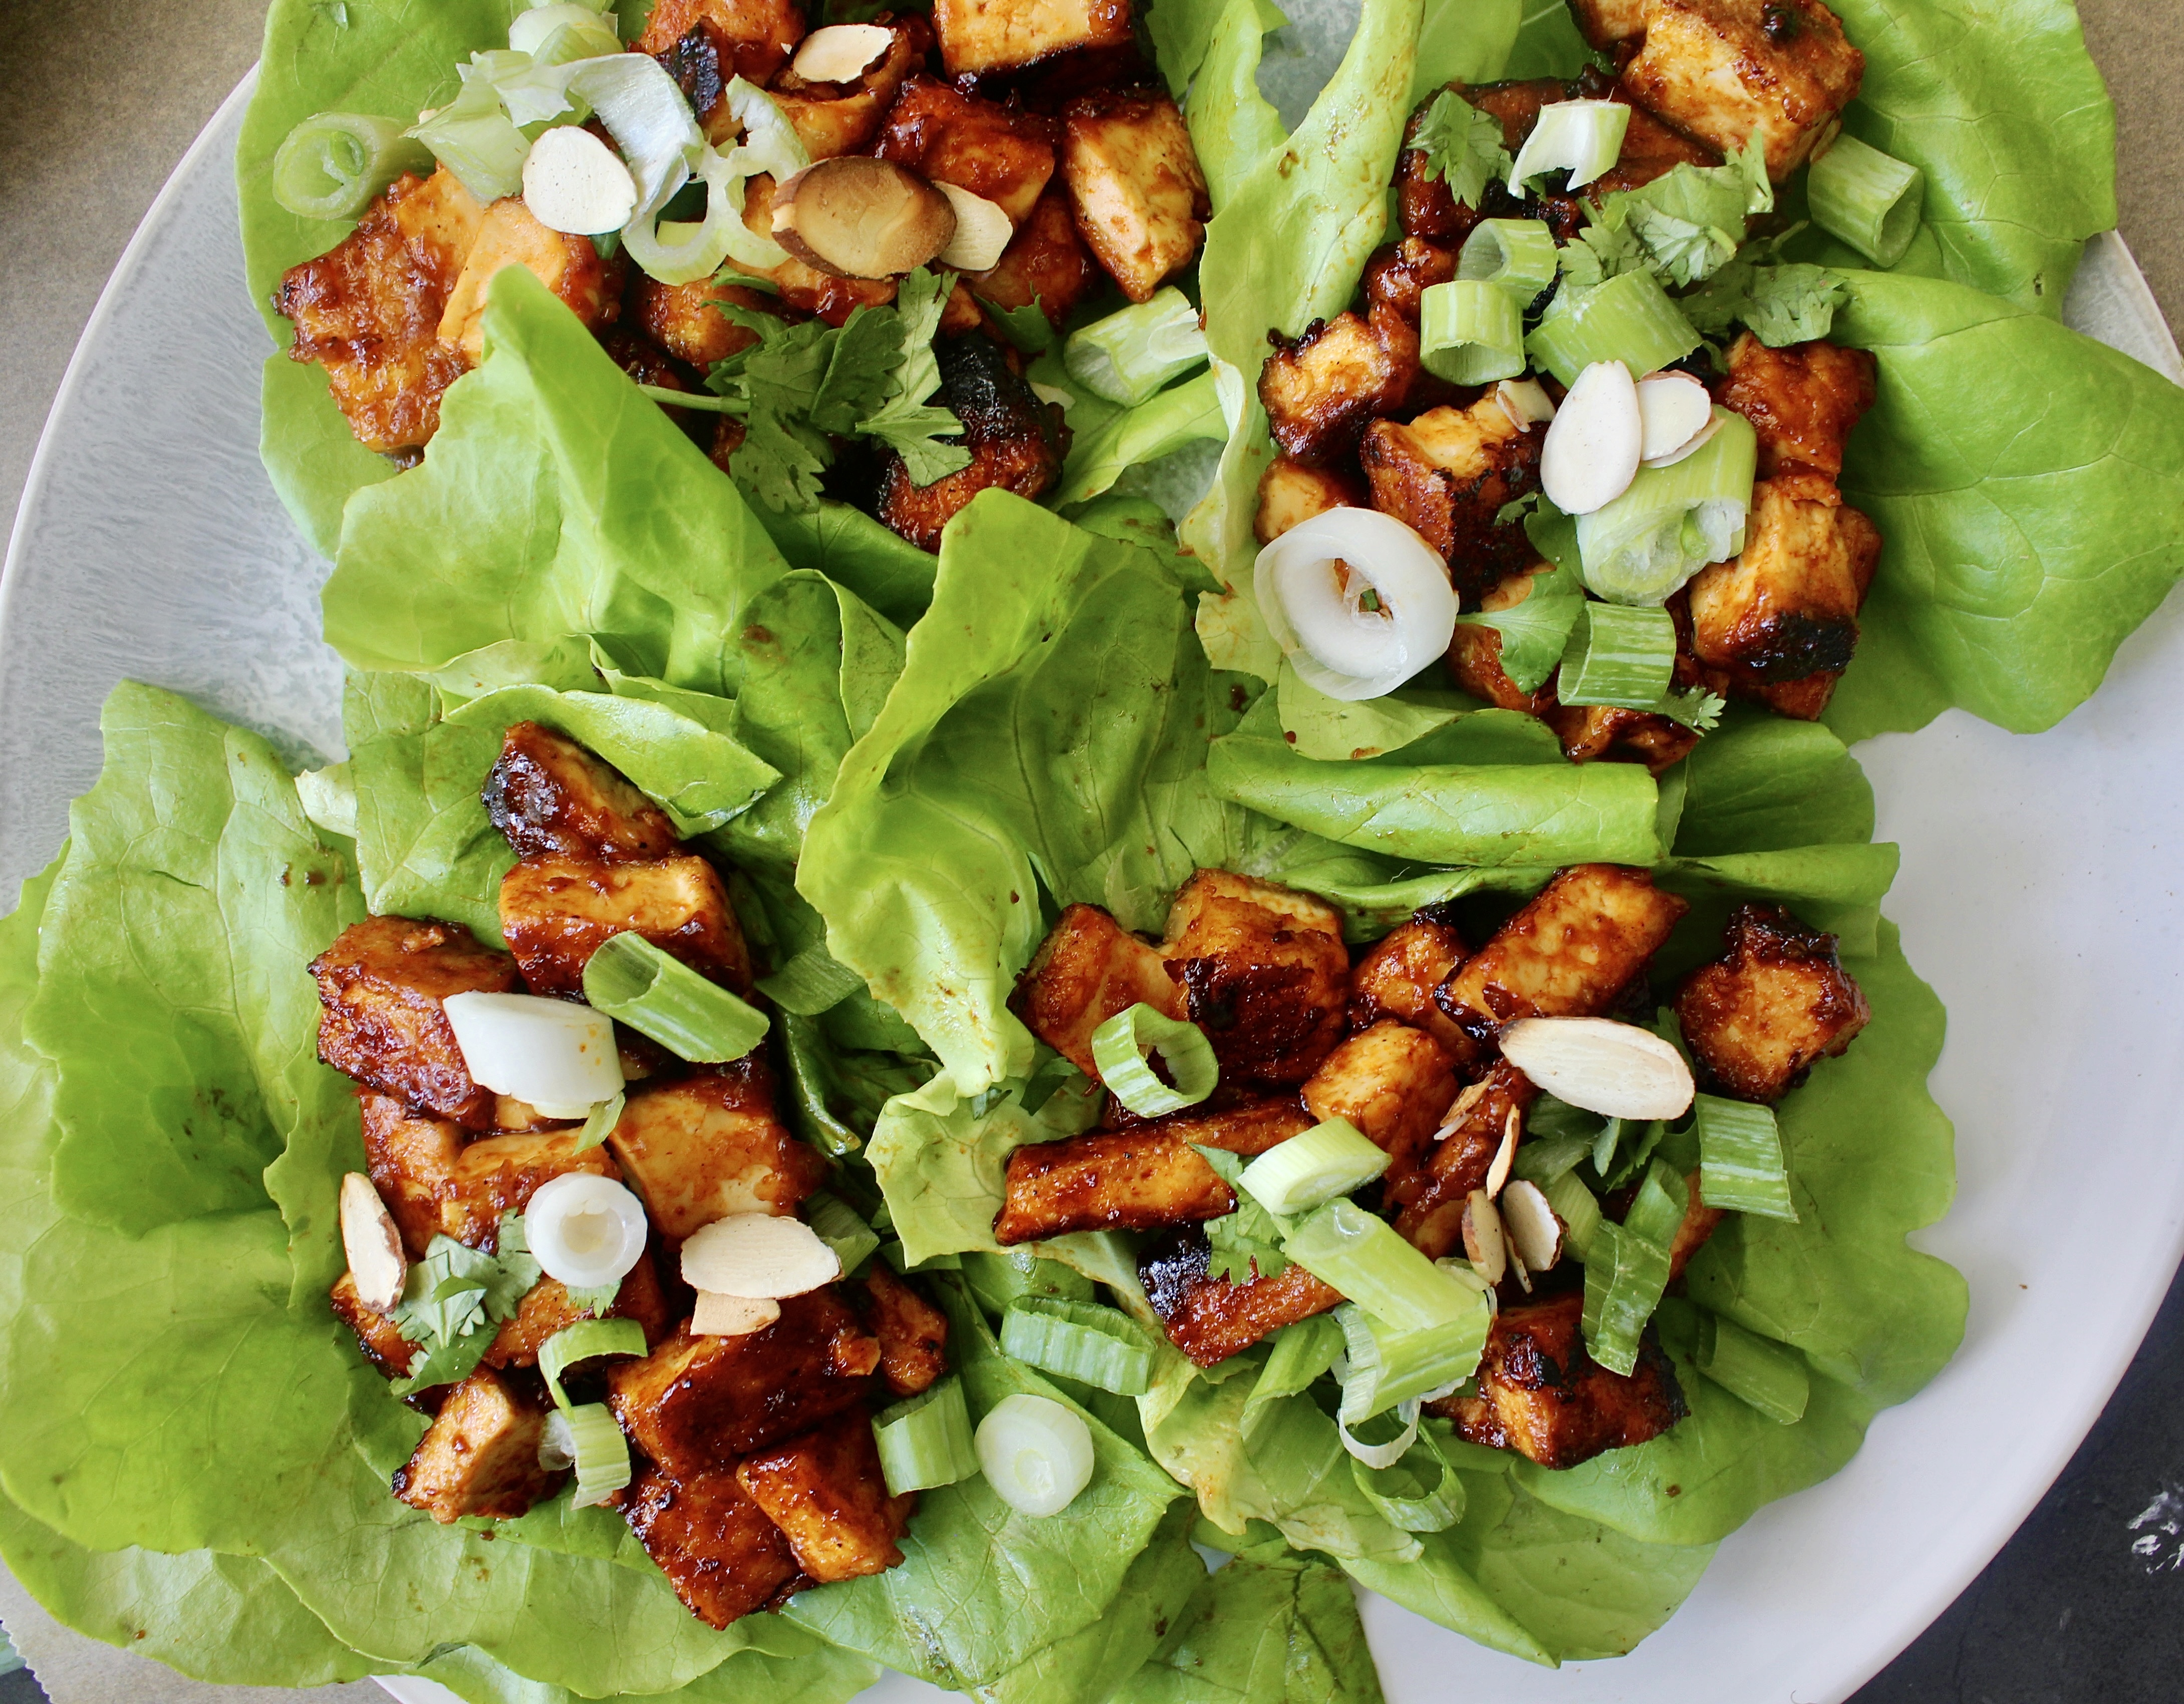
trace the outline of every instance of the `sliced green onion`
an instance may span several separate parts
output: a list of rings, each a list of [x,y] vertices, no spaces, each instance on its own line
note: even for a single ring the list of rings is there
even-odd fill
[[[522,167],[532,144],[506,113],[491,79],[498,60],[527,64],[527,56],[474,54],[470,66],[463,68],[464,82],[454,101],[426,115],[404,135],[424,144],[441,164],[448,167],[482,204],[521,192]]]
[[[619,1122],[626,1108],[627,1093],[618,1093],[610,1098],[595,1104],[576,1135],[576,1152],[584,1152],[597,1147],[604,1142]]]
[[[881,1238],[848,1203],[830,1194],[822,1192],[812,1195],[804,1205],[804,1215],[813,1233],[836,1254],[843,1274],[850,1274],[880,1246]]]
[[[978,1472],[979,1462],[960,1377],[950,1375],[921,1393],[878,1412],[871,1422],[888,1490],[893,1495],[958,1483]]]
[[[1700,1194],[1706,1206],[1796,1222],[1799,1217],[1792,1197],[1774,1114],[1770,1108],[1701,1094],[1693,1100],[1700,1144]]]
[[[1483,384],[1521,375],[1526,365],[1521,305],[1516,297],[1496,284],[1479,281],[1456,280],[1430,286],[1421,295],[1420,360],[1429,371],[1456,384]]]
[[[744,1058],[763,1039],[770,1026],[767,1016],[634,932],[612,936],[591,955],[582,977],[584,997],[596,1009],[645,1034],[680,1057],[692,1062],[718,1063]]]
[[[998,1252],[966,1251],[961,1256],[961,1270],[976,1298],[988,1312],[999,1317],[1013,1303],[1024,1297],[1052,1297],[1075,1301],[1090,1301],[1094,1294],[1091,1280],[1061,1263],[1036,1256],[1026,1248],[1017,1247]]]
[[[1589,289],[1564,288],[1525,342],[1531,357],[1567,387],[1585,369],[1595,363],[1621,360],[1633,375],[1643,376],[1671,365],[1698,347],[1700,337],[1651,271],[1643,269],[1624,273]]]
[[[1808,209],[1814,223],[1886,269],[1902,259],[1921,222],[1924,171],[1843,133],[1809,168],[1807,185]]]
[[[1457,1324],[1468,1318],[1477,1301],[1475,1294],[1403,1239],[1388,1223],[1346,1200],[1334,1200],[1313,1211],[1283,1243],[1284,1254],[1373,1315],[1381,1323],[1399,1331],[1421,1331]]]
[[[1218,1066],[1210,1042],[1195,1023],[1168,1018],[1150,1006],[1139,1002],[1100,1024],[1091,1037],[1091,1051],[1102,1083],[1128,1110],[1142,1117],[1162,1117],[1203,1101],[1217,1084]],[[1173,1088],[1156,1076],[1145,1056],[1150,1050],[1158,1050],[1175,1083]]]
[[[1344,1119],[1330,1119],[1271,1147],[1243,1168],[1238,1183],[1270,1212],[1285,1216],[1304,1212],[1336,1197],[1347,1195],[1384,1173],[1391,1157]]]
[[[1461,1518],[1467,1501],[1463,1484],[1455,1468],[1430,1433],[1423,1433],[1408,1451],[1390,1467],[1376,1469],[1355,1458],[1350,1465],[1358,1490],[1379,1514],[1401,1530],[1419,1534],[1443,1531]],[[1421,1468],[1438,1468],[1437,1478],[1429,1485]]]
[[[631,1319],[595,1319],[577,1322],[556,1332],[539,1348],[537,1365],[558,1407],[566,1412],[571,1406],[560,1383],[560,1375],[568,1367],[603,1356],[646,1355],[648,1347],[643,1325]]]
[[[1460,1383],[1475,1372],[1491,1323],[1492,1310],[1484,1292],[1474,1292],[1468,1315],[1454,1323],[1423,1331],[1393,1332],[1353,1304],[1335,1309],[1334,1317],[1345,1337],[1349,1370],[1343,1378],[1340,1418],[1351,1425],[1405,1402],[1437,1394]]]
[[[1338,1466],[1345,1451],[1342,1438],[1334,1423],[1309,1400],[1269,1402],[1245,1440],[1247,1458],[1279,1508],[1295,1508],[1306,1505],[1318,1484]]]
[[[1611,602],[1635,604],[1662,604],[1708,563],[1731,560],[1743,550],[1756,468],[1756,433],[1743,415],[1716,407],[1720,426],[1698,450],[1682,460],[1663,467],[1641,467],[1624,493],[1576,522],[1583,578],[1588,587]]]
[[[1595,1229],[1585,1262],[1585,1278],[1582,1328],[1586,1347],[1596,1361],[1613,1372],[1627,1376],[1635,1370],[1642,1330],[1658,1304],[1669,1277],[1668,1250],[1612,1222],[1602,1220]]]
[[[1206,363],[1210,354],[1197,309],[1179,289],[1167,286],[1147,301],[1112,313],[1071,335],[1063,349],[1064,365],[1072,379],[1096,395],[1130,408],[1144,403],[1174,379]]]
[[[1120,1395],[1138,1396],[1149,1390],[1154,1346],[1145,1330],[1116,1309],[1091,1302],[1027,1297],[1011,1304],[1003,1317],[999,1340],[1005,1353],[1040,1370]]]
[[[1391,1417],[1401,1428],[1393,1438],[1383,1443],[1370,1443],[1357,1437],[1348,1424],[1338,1415],[1334,1426],[1342,1447],[1355,1461],[1377,1469],[1393,1466],[1409,1450],[1418,1434],[1420,1406],[1415,1400],[1397,1406]]]
[[[1459,253],[1457,277],[1460,281],[1479,281],[1501,286],[1523,307],[1529,307],[1540,292],[1554,283],[1558,273],[1557,250],[1550,228],[1541,220],[1489,219],[1475,226]]]
[[[759,981],[756,987],[784,1011],[813,1016],[828,1011],[853,994],[864,990],[866,983],[860,974],[833,958],[822,944],[816,943],[794,955],[776,972]]]
[[[1056,1401],[1026,1393],[1003,1397],[979,1423],[975,1436],[977,1458],[984,1477],[1001,1500],[1020,1513],[1041,1518],[1064,1512],[1089,1481],[1095,1462],[1089,1428],[1081,1416]]]
[[[1635,607],[1586,599],[1574,626],[1563,657],[1556,693],[1563,704],[1599,704],[1644,710],[1654,704],[1668,691],[1677,652],[1674,621],[1664,607]]]
[[[632,1467],[626,1438],[610,1411],[603,1404],[587,1404],[555,1411],[548,1419],[539,1453],[540,1464],[555,1472],[573,1466],[577,1473],[572,1504],[578,1508],[599,1505],[631,1483]]]
[[[1612,170],[1620,155],[1632,109],[1623,103],[1607,100],[1575,99],[1548,103],[1540,108],[1536,120],[1512,165],[1507,182],[1512,192],[1521,195],[1527,181],[1554,170],[1568,170],[1568,189],[1574,191]]]
[[[1568,1253],[1581,1263],[1586,1261],[1596,1230],[1603,1220],[1595,1195],[1574,1172],[1567,1171],[1542,1187],[1549,1206],[1565,1226],[1564,1246]]]
[[[604,44],[593,47],[596,53],[621,52],[621,43],[611,28],[601,18],[598,8],[575,3],[558,3],[532,7],[516,15],[510,28],[509,44],[511,50],[537,57],[559,31],[568,28],[587,32],[593,38],[604,37]]]
[[[1683,1224],[1688,1208],[1688,1191],[1684,1178],[1664,1162],[1658,1160],[1649,1165],[1622,1222],[1624,1228],[1665,1250],[1671,1248]]]
[[[1593,1147],[1591,1139],[1573,1135],[1537,1136],[1528,1117],[1524,1132],[1525,1140],[1515,1155],[1512,1174],[1546,1189],[1586,1157]]]
[[[406,135],[400,123],[375,115],[324,112],[302,120],[289,133],[274,155],[270,187],[282,208],[302,219],[346,220],[358,218],[370,202],[405,171],[429,167],[430,151]]]
[[[1786,1426],[1802,1419],[1810,1398],[1809,1374],[1804,1362],[1793,1350],[1757,1335],[1730,1320],[1708,1313],[1701,1316],[1695,1362],[1701,1373],[1769,1418]]]

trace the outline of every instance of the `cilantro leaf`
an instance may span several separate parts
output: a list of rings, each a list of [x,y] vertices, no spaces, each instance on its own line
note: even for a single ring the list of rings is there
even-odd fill
[[[1627,196],[1612,194],[1599,208],[1584,202],[1587,227],[1557,252],[1561,274],[1567,285],[1578,290],[1591,289],[1616,276],[1649,266],[1650,256],[1630,225]]]
[[[403,1300],[389,1317],[403,1337],[426,1350],[408,1375],[392,1387],[398,1396],[466,1377],[490,1345],[500,1323],[515,1313],[523,1297],[539,1280],[543,1272],[528,1249],[521,1214],[510,1213],[501,1218],[495,1253],[472,1249],[445,1235],[436,1236],[409,1274]]]
[[[901,456],[913,484],[925,486],[969,465],[973,457],[961,443],[937,443],[936,437],[960,438],[962,424],[948,408],[927,405],[926,400],[939,386],[941,375],[932,348],[952,276],[920,270],[905,277],[900,289],[895,310],[905,353],[892,379],[890,396],[878,407],[859,420],[856,430],[885,442]]]
[[[1714,730],[1725,707],[1723,699],[1701,688],[1671,691],[1652,707],[1654,712],[1702,735]]]
[[[1709,337],[1720,337],[1736,323],[1745,323],[1765,345],[1776,348],[1828,337],[1836,309],[1848,298],[1846,281],[1823,267],[1806,263],[1761,265],[1741,256],[1680,303],[1695,329]]]
[[[1429,107],[1409,146],[1424,153],[1424,176],[1445,181],[1457,203],[1475,208],[1490,181],[1506,178],[1514,164],[1504,144],[1502,125],[1449,90],[1442,92]]]
[[[1702,168],[1685,162],[1638,189],[1609,195],[1597,210],[1587,205],[1589,229],[1580,237],[1592,253],[1574,255],[1565,248],[1565,271],[1583,287],[1644,265],[1658,273],[1665,285],[1681,287],[1707,279],[1730,264],[1745,238],[1749,214],[1772,209],[1774,197],[1759,148],[1751,146],[1732,152],[1721,167]]]
[[[1220,1150],[1197,1145],[1197,1150],[1229,1186],[1237,1203],[1236,1210],[1201,1225],[1210,1246],[1209,1275],[1240,1284],[1255,1276],[1273,1277],[1290,1263],[1280,1245],[1294,1226],[1291,1220],[1268,1211],[1237,1184],[1245,1162],[1240,1155]]]
[[[1556,568],[1532,576],[1529,591],[1522,601],[1506,610],[1460,614],[1458,622],[1492,628],[1501,635],[1500,660],[1502,669],[1519,692],[1535,692],[1559,665],[1583,599],[1574,576],[1566,569]]]

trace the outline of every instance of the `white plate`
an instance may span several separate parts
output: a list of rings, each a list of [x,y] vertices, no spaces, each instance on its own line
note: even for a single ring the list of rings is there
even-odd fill
[[[1854,1690],[1946,1607],[2007,1539],[2072,1454],[2123,1373],[2184,1250],[2183,911],[2175,874],[2184,834],[2184,721],[2173,713],[2174,682],[2184,676],[2184,604],[2173,600],[2126,645],[2102,693],[2048,736],[2018,738],[1953,712],[1919,735],[1885,737],[1858,750],[1879,794],[1880,834],[1903,843],[1905,864],[1891,903],[1913,963],[1947,1002],[1953,1030],[1933,1089],[1958,1125],[1958,1200],[1949,1218],[1917,1240],[1967,1272],[1973,1303],[1964,1349],[1925,1394],[1879,1418],[1862,1453],[1833,1480],[1769,1507],[1730,1540],[1681,1613],[1630,1658],[1546,1672],[1484,1651],[1375,1599],[1365,1613],[1389,1697],[1398,1704],[1470,1694],[1556,1704],[1829,1704]],[[0,593],[0,902],[57,848],[68,802],[98,771],[97,707],[125,675],[164,684],[269,734],[296,758],[337,751],[337,664],[318,641],[315,591],[325,566],[295,535],[257,463],[259,366],[270,346],[244,294],[229,167],[245,91],[237,91],[185,158],[125,253],[75,353],[31,471]],[[2184,370],[2127,252],[2112,237],[2095,245],[2066,317],[2170,373]],[[892,1679],[872,1697],[942,1696]],[[400,1696],[443,1696],[403,1681]]]

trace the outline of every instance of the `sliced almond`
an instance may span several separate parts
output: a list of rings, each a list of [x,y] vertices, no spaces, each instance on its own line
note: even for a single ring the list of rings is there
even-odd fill
[[[1548,427],[1542,448],[1540,476],[1546,495],[1565,514],[1584,516],[1606,505],[1629,488],[1641,463],[1644,432],[1635,381],[1622,361],[1593,363],[1580,374]]]
[[[956,215],[945,195],[897,164],[865,156],[842,156],[816,162],[776,187],[772,204],[772,234],[794,256],[832,276],[876,279],[898,276],[938,257],[956,236]]]
[[[1500,1283],[1507,1268],[1505,1242],[1499,1213],[1484,1189],[1474,1189],[1468,1197],[1462,1221],[1462,1240],[1468,1259],[1490,1285]]]
[[[1505,1121],[1502,1139],[1489,1169],[1485,1185],[1485,1191],[1490,1200],[1500,1197],[1507,1179],[1521,1132],[1522,1113],[1513,1104],[1508,1110]]]
[[[1438,1142],[1446,1140],[1462,1127],[1473,1110],[1489,1093],[1490,1084],[1483,1080],[1469,1085],[1461,1091],[1445,1114],[1439,1128],[1435,1131],[1432,1139]]]
[[[856,81],[891,48],[894,33],[883,26],[867,23],[827,25],[806,35],[790,63],[795,75],[811,82],[844,83]]]
[[[684,1243],[681,1257],[682,1276],[695,1289],[750,1299],[770,1300],[803,1295],[840,1276],[840,1263],[833,1250],[800,1220],[761,1213],[732,1215],[700,1228]]]
[[[983,272],[995,265],[1014,236],[1014,225],[1006,211],[994,203],[952,184],[937,181],[933,186],[949,202],[956,217],[956,232],[939,257],[942,265],[963,271]]]
[[[1636,388],[1641,421],[1641,459],[1649,462],[1677,451],[1708,425],[1712,416],[1712,400],[1702,384],[1692,376],[1681,372],[1666,371],[1651,375],[1638,382]]]
[[[632,175],[615,152],[591,131],[571,124],[549,129],[539,136],[525,159],[521,176],[524,203],[538,222],[553,231],[572,235],[595,235],[622,229],[633,214],[638,196]]]
[[[408,1265],[397,1224],[368,1176],[351,1172],[344,1175],[339,1192],[339,1219],[344,1250],[360,1302],[381,1315],[392,1312],[402,1300]]]
[[[1552,422],[1557,410],[1544,388],[1535,380],[1503,380],[1496,387],[1495,398],[1514,428],[1520,432],[1528,432],[1531,426]]]
[[[757,1300],[702,1290],[698,1293],[690,1326],[693,1335],[728,1337],[746,1335],[765,1328],[780,1318],[780,1303],[772,1300]]]
[[[1721,430],[1729,416],[1728,410],[1717,408],[1712,410],[1707,421],[1691,437],[1667,454],[1646,460],[1645,465],[1657,469],[1672,466],[1692,455],[1703,447]]]
[[[1651,1032],[1613,1020],[1593,1017],[1544,1017],[1519,1020],[1502,1030],[1500,1039],[1503,1055],[1541,1089],[1573,1105],[1605,1117],[1642,1120],[1674,1118],[1690,1108],[1695,1089],[1691,1071],[1675,1046]]]
[[[1508,1238],[1505,1222],[1505,1242],[1510,1270],[1524,1295],[1529,1295],[1532,1293],[1531,1274],[1513,1241]]]
[[[1498,1208],[1508,1243],[1530,1272],[1545,1272],[1558,1263],[1563,1251],[1564,1228],[1540,1189],[1529,1180],[1518,1179],[1510,1183],[1499,1199]]]

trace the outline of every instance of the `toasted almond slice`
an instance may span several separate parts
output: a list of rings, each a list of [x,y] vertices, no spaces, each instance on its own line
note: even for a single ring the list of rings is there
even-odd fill
[[[1459,1128],[1472,1110],[1489,1093],[1489,1084],[1484,1080],[1468,1086],[1461,1091],[1445,1114],[1439,1128],[1435,1131],[1432,1139],[1437,1142],[1445,1141]]]
[[[1535,380],[1504,380],[1496,387],[1495,398],[1516,431],[1526,432],[1534,426],[1552,422],[1557,410],[1542,386]]]
[[[827,25],[805,36],[792,59],[791,68],[797,76],[808,81],[837,83],[855,81],[889,51],[893,41],[893,32],[883,26],[868,23]]]
[[[1522,1019],[1504,1027],[1500,1037],[1503,1055],[1540,1089],[1574,1106],[1606,1117],[1643,1120],[1674,1118],[1690,1108],[1695,1089],[1691,1071],[1676,1047],[1652,1033],[1627,1023],[1598,1017],[1543,1017]]]
[[[1532,1292],[1531,1274],[1513,1241],[1507,1236],[1507,1228],[1505,1222],[1505,1243],[1510,1270],[1516,1278],[1522,1291],[1529,1296]]]
[[[684,1279],[695,1289],[750,1299],[770,1300],[803,1295],[840,1276],[840,1262],[834,1251],[800,1220],[762,1213],[733,1214],[699,1228],[683,1245],[680,1261]]]
[[[343,1176],[339,1194],[339,1219],[344,1250],[360,1302],[377,1313],[388,1314],[402,1301],[408,1264],[396,1222],[368,1176],[350,1172]]]
[[[1707,421],[1691,438],[1665,455],[1648,459],[1644,465],[1657,469],[1672,466],[1692,455],[1707,444],[1722,428],[1729,417],[1728,410],[1715,407]]]
[[[619,230],[630,220],[638,197],[633,177],[622,160],[593,133],[571,124],[549,129],[538,136],[525,159],[521,175],[523,203],[539,223],[554,231],[573,235],[594,235]]]
[[[824,159],[798,172],[777,187],[772,201],[772,232],[794,257],[832,276],[876,279],[900,276],[938,257],[954,238],[957,218],[947,198],[930,184],[893,162],[854,154]]]
[[[1490,1199],[1499,1198],[1507,1179],[1521,1132],[1522,1113],[1513,1104],[1507,1111],[1502,1141],[1490,1164],[1484,1188]]]
[[[942,265],[963,271],[983,272],[995,265],[1014,236],[1014,226],[1007,213],[995,203],[952,184],[937,181],[933,186],[948,200],[956,217],[955,233],[939,257]]]
[[[1649,463],[1678,452],[1711,422],[1713,402],[1702,382],[1686,373],[1671,371],[1653,374],[1638,382],[1636,388],[1641,422],[1641,459]]]
[[[781,1310],[777,1300],[757,1300],[702,1290],[698,1293],[689,1328],[694,1335],[726,1337],[747,1335],[770,1326],[780,1317]]]
[[[1607,505],[1630,487],[1639,468],[1643,443],[1643,428],[1635,381],[1623,362],[1594,362],[1579,375],[1548,427],[1542,448],[1540,475],[1544,493],[1563,513],[1582,516]]]
[[[1528,1180],[1518,1179],[1506,1187],[1497,1205],[1509,1245],[1530,1272],[1543,1272],[1553,1268],[1563,1253],[1564,1228],[1540,1189]]]
[[[1484,1189],[1474,1189],[1468,1197],[1462,1221],[1462,1233],[1466,1256],[1489,1284],[1499,1284],[1507,1268],[1505,1242],[1499,1213]]]

